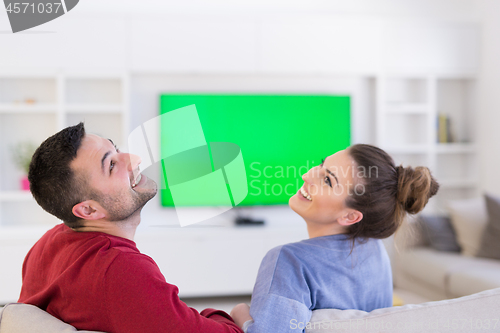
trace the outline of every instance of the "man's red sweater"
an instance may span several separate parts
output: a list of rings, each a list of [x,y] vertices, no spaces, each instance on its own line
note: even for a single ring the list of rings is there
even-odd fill
[[[111,333],[145,333],[176,332],[181,333],[194,332],[198,333],[233,332],[243,333],[225,312],[207,308],[199,314],[195,309],[190,308],[178,298],[178,287],[167,282],[154,261],[149,257],[140,253],[133,241],[127,239],[98,232],[76,232],[61,223],[47,232],[30,250],[23,264],[23,283],[19,302],[35,305],[80,330],[101,331]]]

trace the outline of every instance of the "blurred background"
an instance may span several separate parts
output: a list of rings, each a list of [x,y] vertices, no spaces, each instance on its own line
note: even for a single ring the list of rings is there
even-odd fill
[[[500,163],[500,111],[500,77],[499,2],[494,0],[414,0],[242,1],[84,0],[64,16],[32,29],[12,34],[6,12],[0,9],[0,266],[0,304],[16,301],[20,288],[21,263],[27,251],[44,231],[59,222],[38,208],[26,187],[26,164],[35,148],[46,138],[64,127],[85,121],[87,130],[111,138],[123,150],[127,150],[127,137],[132,130],[159,114],[159,95],[167,93],[317,94],[348,95],[351,99],[351,143],[371,143],[386,149],[399,164],[429,166],[442,185],[439,195],[431,200],[426,213],[444,215],[448,201],[478,197],[484,192],[500,194],[500,175],[497,170]],[[260,261],[267,250],[274,246],[307,237],[303,222],[286,207],[248,207],[241,210],[241,214],[265,220],[262,227],[233,227],[230,212],[206,223],[221,228],[177,228],[175,210],[161,207],[159,197],[144,208],[143,223],[136,239],[139,249],[155,259],[169,282],[178,285],[182,297],[250,295]],[[317,131],[318,120],[308,118],[304,110],[304,128]],[[322,122],[326,131],[335,131],[335,120]],[[203,214],[194,207],[193,214]]]

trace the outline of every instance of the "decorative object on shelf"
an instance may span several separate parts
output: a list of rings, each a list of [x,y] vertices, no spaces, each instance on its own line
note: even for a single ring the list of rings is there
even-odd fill
[[[451,120],[449,116],[445,114],[438,114],[437,125],[437,142],[440,143],[450,143],[455,142],[454,137],[451,130]]]
[[[21,169],[24,173],[24,175],[21,179],[21,190],[29,190],[29,182],[27,177],[32,156],[36,149],[36,146],[32,142],[28,141],[24,141],[16,144],[11,148],[13,157],[13,160],[17,167]]]
[[[27,98],[23,101],[27,104],[35,104],[36,102],[37,101],[33,98]]]

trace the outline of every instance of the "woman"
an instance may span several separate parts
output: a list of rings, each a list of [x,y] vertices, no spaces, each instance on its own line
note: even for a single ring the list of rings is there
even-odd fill
[[[392,305],[392,277],[389,259],[381,240],[394,234],[403,221],[407,213],[416,214],[424,208],[430,197],[436,194],[439,186],[426,167],[396,167],[392,158],[382,150],[371,145],[357,144],[326,158],[320,165],[313,168],[303,175],[304,185],[289,201],[290,207],[304,219],[307,225],[309,239],[277,247],[268,252],[262,262],[252,296],[251,307],[245,304],[238,304],[231,313],[236,323],[248,333],[285,332],[301,332],[310,319],[312,310],[325,308],[362,310],[367,312]]]

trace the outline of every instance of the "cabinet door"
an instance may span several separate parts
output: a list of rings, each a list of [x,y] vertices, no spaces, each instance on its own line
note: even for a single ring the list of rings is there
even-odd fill
[[[13,302],[17,302],[20,294],[22,283],[22,265],[26,255],[35,243],[43,233],[37,234],[29,233],[29,235],[24,235],[20,238],[15,236],[1,235],[0,240],[0,267],[2,267],[0,277],[0,304],[5,304]]]
[[[154,234],[138,233],[135,238],[137,246],[141,252],[151,256],[157,264],[168,282],[177,286],[181,297],[196,297],[251,294],[253,289],[261,262],[267,251],[279,245],[299,241],[308,237],[305,228],[296,229],[278,228],[271,230],[259,227],[218,228],[214,231],[188,233],[185,229],[164,232],[160,231]]]
[[[137,245],[140,250],[153,258],[160,268],[168,283],[176,285],[179,289],[179,296],[184,297],[192,297],[247,294],[251,294],[260,263],[264,255],[264,241],[260,239],[243,239],[211,240],[207,238],[194,237],[189,239],[174,241],[152,242],[145,239],[137,239]]]

